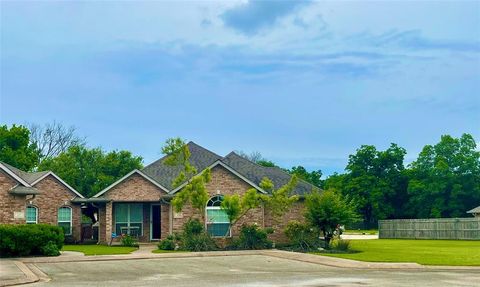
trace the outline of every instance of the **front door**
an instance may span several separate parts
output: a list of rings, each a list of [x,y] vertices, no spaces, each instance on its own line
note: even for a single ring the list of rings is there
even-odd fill
[[[160,239],[161,235],[161,210],[160,205],[151,205],[151,240],[156,240]]]

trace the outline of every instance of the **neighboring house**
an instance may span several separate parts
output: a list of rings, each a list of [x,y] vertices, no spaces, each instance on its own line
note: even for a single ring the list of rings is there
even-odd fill
[[[172,181],[180,171],[180,167],[166,166],[164,157],[140,170],[134,170],[89,199],[76,198],[75,202],[94,205],[98,210],[99,242],[109,242],[113,235],[130,234],[138,237],[140,241],[146,242],[161,239],[172,233],[181,231],[183,224],[191,217],[202,218],[189,206],[185,206],[181,213],[176,213],[170,203],[171,198],[184,187],[185,183],[176,188],[172,187]],[[266,193],[259,185],[263,177],[267,177],[274,182],[276,189],[289,182],[291,175],[276,167],[263,167],[241,157],[233,152],[224,157],[218,155],[190,141],[188,145],[191,153],[190,161],[192,165],[196,167],[199,173],[207,168],[211,169],[212,179],[207,185],[207,189],[211,197],[206,206],[205,227],[213,237],[221,237],[228,233],[229,225],[225,214],[220,208],[220,204],[224,195],[241,194],[254,187],[259,193]],[[252,210],[233,227],[232,235],[238,235],[240,226],[244,223],[257,224],[261,227],[272,227],[276,228],[276,233],[272,235],[272,239],[279,241],[283,239],[283,227],[291,220],[303,220],[303,195],[310,192],[315,186],[300,180],[293,192],[301,196],[302,200],[294,204],[291,210],[280,220],[275,220],[263,207]]]
[[[51,171],[35,172],[25,172],[0,161],[0,224],[26,224],[46,223],[63,227],[66,235],[70,237],[75,241],[80,241],[81,211],[81,207],[73,203],[74,199],[84,197]]]
[[[467,211],[467,213],[471,214],[475,217],[480,217],[480,206],[477,207],[471,210]]]

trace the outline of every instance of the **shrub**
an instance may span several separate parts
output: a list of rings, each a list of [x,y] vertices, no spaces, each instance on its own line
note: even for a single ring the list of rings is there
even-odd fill
[[[303,224],[297,221],[290,221],[287,225],[284,231],[285,234],[294,249],[297,249],[302,251],[306,251],[313,250],[319,248],[322,244],[319,238],[317,230],[307,224]]]
[[[45,224],[32,224],[12,225],[8,225],[0,225],[0,254],[2,257],[17,256],[40,255],[51,255],[50,251],[55,244],[57,251],[62,248],[64,240],[64,234],[61,227]],[[44,254],[47,250],[49,254]],[[46,247],[47,243],[51,246]]]
[[[350,249],[350,242],[349,240],[337,239],[336,241],[335,239],[331,245],[332,249],[339,251],[348,252]]]
[[[238,249],[267,249],[272,248],[273,244],[268,238],[268,234],[270,234],[274,231],[271,229],[261,229],[255,224],[252,225],[244,225],[241,227],[240,234],[239,238],[234,242],[234,246]]]
[[[203,224],[197,219],[189,219],[184,226],[183,233],[181,237],[181,248],[190,251],[205,251],[216,250],[217,247],[214,241],[208,233],[206,233]]]
[[[121,244],[122,246],[131,247],[138,247],[138,243],[136,239],[134,237],[124,234],[126,235],[122,235],[121,240]]]
[[[56,256],[60,255],[60,251],[58,247],[54,242],[50,241],[40,249],[42,249],[42,251],[43,255],[48,256]]]
[[[158,244],[158,249],[163,250],[174,250],[176,249],[176,245],[175,238],[173,235],[169,235],[166,239],[161,240]]]

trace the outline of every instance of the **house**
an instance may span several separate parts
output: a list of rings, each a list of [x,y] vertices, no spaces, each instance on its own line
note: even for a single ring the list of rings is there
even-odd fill
[[[175,212],[170,202],[173,197],[184,187],[186,183],[175,188],[171,184],[180,171],[180,167],[173,167],[165,164],[165,156],[142,169],[132,171],[91,198],[87,199],[77,198],[74,202],[88,204],[97,207],[99,232],[98,237],[100,242],[109,242],[112,238],[121,234],[128,234],[138,237],[140,242],[146,242],[159,240],[175,232],[181,231],[184,224],[190,217],[201,218],[190,206],[185,206],[180,213]],[[241,194],[254,187],[259,193],[268,193],[259,186],[261,179],[267,177],[274,182],[276,188],[283,186],[290,180],[291,176],[279,168],[260,166],[232,152],[223,157],[212,152],[190,141],[188,145],[191,154],[190,162],[200,172],[210,167],[212,177],[207,186],[210,197],[206,207],[205,225],[208,232],[214,237],[233,236],[238,235],[240,226],[245,223],[251,224],[255,223],[262,227],[274,227],[277,231],[271,238],[280,242],[284,236],[282,230],[289,220],[303,220],[303,201],[296,202],[291,210],[279,220],[275,220],[269,212],[262,207],[249,211],[232,229],[232,234],[229,234],[229,224],[225,214],[220,208],[220,204],[224,195]],[[300,180],[293,192],[301,197],[312,190],[315,186]]]
[[[70,237],[75,241],[80,241],[81,210],[81,206],[73,203],[76,198],[82,198],[84,197],[51,171],[35,172],[25,172],[0,161],[0,224],[26,224],[46,223],[63,227],[66,236]]]
[[[477,207],[468,211],[466,212],[470,214],[471,214],[475,217],[480,217],[480,206]]]

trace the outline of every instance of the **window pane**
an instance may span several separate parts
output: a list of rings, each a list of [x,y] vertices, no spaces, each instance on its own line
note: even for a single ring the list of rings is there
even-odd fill
[[[218,237],[228,236],[229,235],[228,230],[229,232],[229,224],[227,223],[216,223],[214,224],[207,224],[207,231],[211,236]]]
[[[37,208],[30,206],[28,206],[26,210],[26,222],[29,223],[36,223],[37,219]]]
[[[128,204],[115,204],[114,206],[115,222],[121,222],[123,223],[128,221]]]
[[[67,207],[61,207],[63,208],[59,208],[58,213],[58,221],[71,221],[71,209]]]
[[[59,222],[58,225],[59,226],[63,228],[65,234],[70,235],[72,233],[71,230],[71,226],[70,222]]]
[[[224,210],[218,209],[207,209],[207,222],[218,223],[227,223],[229,222],[228,217]]]
[[[139,203],[141,204],[130,204],[130,222],[139,222],[139,223],[143,222],[143,204]]]

